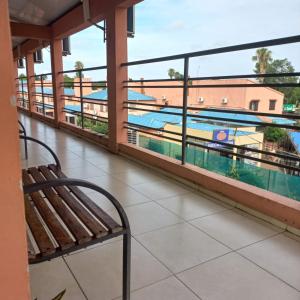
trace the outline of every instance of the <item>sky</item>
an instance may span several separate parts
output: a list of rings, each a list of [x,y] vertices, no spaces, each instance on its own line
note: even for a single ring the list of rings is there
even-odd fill
[[[285,37],[300,34],[300,0],[237,0],[233,1],[225,0],[146,0],[136,6],[136,13],[135,38],[128,38],[128,60],[130,61],[183,53],[264,40]],[[205,76],[253,73],[254,64],[250,58],[256,53],[252,50],[194,58],[190,62],[190,76]],[[74,63],[78,60],[82,61],[85,67],[106,65],[106,45],[103,41],[103,34],[101,30],[93,26],[85,30],[71,36],[71,49],[72,55],[63,58],[64,70],[74,69]],[[182,60],[129,67],[129,77],[134,79],[168,78],[168,68],[174,68],[183,74],[183,64]],[[275,59],[289,58],[296,70],[300,72],[300,43],[290,45],[270,47]],[[51,71],[49,49],[43,49],[45,63],[35,66],[35,73],[47,73]],[[106,80],[106,71],[85,73],[85,77],[91,77],[95,80]]]

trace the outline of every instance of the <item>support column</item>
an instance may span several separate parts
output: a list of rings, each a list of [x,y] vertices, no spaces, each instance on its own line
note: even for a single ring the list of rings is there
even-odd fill
[[[109,138],[109,147],[112,152],[117,153],[119,143],[127,143],[127,129],[124,128],[124,122],[128,120],[128,110],[123,108],[124,104],[128,97],[126,88],[123,88],[124,82],[128,77],[127,67],[121,67],[121,63],[127,62],[127,8],[116,8],[108,14],[107,20],[107,62],[108,110]]]
[[[62,47],[62,41],[59,39],[53,39],[50,44],[51,52],[51,57],[52,79],[53,92],[54,110],[54,117],[56,125],[58,126],[60,121],[61,122],[65,121],[65,113],[63,112],[64,106],[64,100],[62,99],[63,91],[63,74],[59,72],[63,72]]]
[[[0,26],[1,30],[0,39],[0,63],[2,75],[0,82],[0,134],[1,138],[0,161],[0,189],[1,193],[0,202],[0,239],[1,243],[0,252],[0,283],[1,299],[22,299],[26,300],[30,298],[29,292],[28,263],[25,220],[24,201],[22,190],[21,171],[19,151],[19,137],[17,111],[16,107],[15,86],[13,67],[12,45],[10,29],[10,24],[7,0],[0,0]]]
[[[35,96],[36,90],[34,72],[34,65],[33,54],[32,52],[28,52],[26,56],[26,69],[27,83],[27,87],[29,106],[29,111],[32,112],[36,112],[36,103],[35,105],[36,99],[36,94]]]

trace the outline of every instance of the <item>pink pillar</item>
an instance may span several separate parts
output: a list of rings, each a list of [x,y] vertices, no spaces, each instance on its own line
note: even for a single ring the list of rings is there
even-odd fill
[[[127,131],[124,127],[124,121],[127,121],[128,117],[127,109],[123,109],[124,101],[127,101],[127,89],[123,87],[124,83],[122,82],[128,79],[127,67],[121,67],[121,63],[127,62],[127,8],[116,8],[108,14],[107,21],[107,68],[108,90],[108,107],[109,141],[109,147],[112,152],[118,153],[118,144],[127,142]]]
[[[60,124],[58,123],[64,121],[65,115],[63,111],[64,105],[64,100],[62,99],[63,91],[63,74],[59,72],[63,71],[62,48],[62,41],[59,39],[53,39],[50,44],[51,50],[51,57],[52,79],[53,92],[54,110],[54,117],[56,125]]]
[[[26,228],[25,221],[24,202],[22,190],[20,158],[19,153],[19,133],[18,129],[15,90],[15,85],[13,67],[12,45],[10,29],[10,24],[7,0],[0,0],[0,26],[1,30],[0,39],[0,61],[1,71],[3,75],[0,81],[0,133],[1,137],[0,160],[0,189],[1,193],[0,200],[0,264],[1,268],[0,275],[0,299],[20,299],[25,300],[29,299],[28,262],[26,239]]]
[[[27,87],[28,93],[29,107],[29,111],[32,112],[36,112],[36,103],[35,105],[36,98],[35,91],[36,93],[35,86],[34,67],[33,53],[32,52],[28,52],[26,56],[26,65]]]

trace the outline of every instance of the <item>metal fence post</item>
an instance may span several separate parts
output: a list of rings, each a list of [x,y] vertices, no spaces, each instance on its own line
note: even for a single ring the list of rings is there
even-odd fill
[[[187,127],[187,119],[188,91],[188,84],[189,64],[189,57],[185,57],[184,60],[184,69],[183,88],[183,102],[182,121],[182,152],[181,161],[182,165],[184,165],[186,161],[186,147]]]
[[[25,108],[25,104],[24,93],[24,89],[23,78],[21,78],[21,83],[22,97],[22,104],[23,108]]]
[[[41,87],[42,99],[42,103],[43,115],[45,115],[45,108],[44,93],[44,86],[43,79],[43,75],[40,75]]]
[[[80,90],[80,97],[81,113],[81,128],[84,129],[84,121],[83,106],[83,101],[82,96],[83,98],[82,83],[82,70],[78,70],[79,74],[79,78]]]

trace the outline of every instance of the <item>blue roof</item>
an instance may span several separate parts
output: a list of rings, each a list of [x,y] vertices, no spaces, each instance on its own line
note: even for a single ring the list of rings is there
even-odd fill
[[[289,119],[282,118],[278,117],[269,117],[272,121],[272,123],[280,124],[285,125],[292,125],[297,123],[296,121]]]
[[[156,98],[140,93],[136,92],[132,90],[128,89],[128,101],[152,101],[156,100]],[[95,92],[85,96],[85,98],[98,100],[107,101],[108,98],[107,89],[103,89],[103,90]]]
[[[75,95],[74,94],[74,89],[70,88],[64,88],[64,95],[71,96]],[[50,87],[43,87],[43,90],[45,94],[49,94],[52,95],[53,93],[53,89]],[[36,93],[42,93],[42,90],[40,86],[36,87]],[[24,88],[23,88],[26,93],[27,91],[27,86],[25,87],[24,85]]]
[[[225,127],[216,125],[213,125],[205,123],[198,123],[192,122],[194,123],[188,122],[187,123],[187,128],[196,129],[196,130],[211,131],[209,132],[216,130],[229,129],[229,134],[232,135],[241,136],[253,134],[255,132],[239,131],[235,131],[235,129]]]
[[[69,110],[77,112],[81,112],[81,106],[79,105],[65,105],[64,109],[65,108],[67,110]]]
[[[300,132],[296,131],[293,131],[288,133],[295,148],[298,153],[300,153]]]
[[[262,120],[256,116],[255,115],[251,115],[235,113],[216,112],[214,111],[200,111],[196,114],[203,116],[220,118],[224,118],[236,121],[241,121],[239,120],[245,121],[258,122],[262,122]],[[248,123],[250,124],[244,123],[232,122],[232,124],[244,126],[258,126],[255,124]],[[230,123],[230,121],[215,120],[215,121],[224,122]],[[199,118],[193,118],[196,120],[200,120]],[[201,120],[205,120],[206,119],[202,119],[201,117]]]
[[[136,125],[148,127],[155,129],[160,129],[164,128],[165,124],[165,122],[160,121],[150,118],[147,116],[143,115],[139,116],[135,115],[130,115],[129,113],[128,118],[128,122],[136,124]]]

